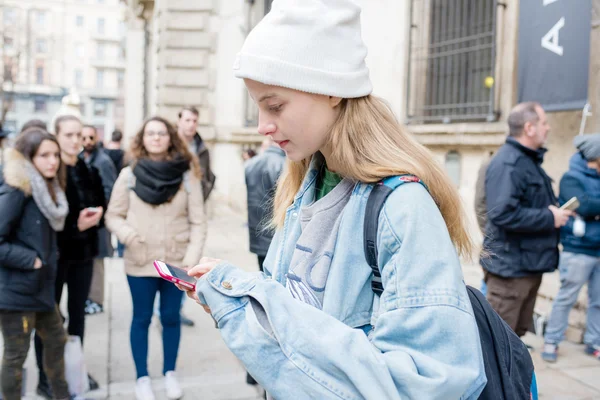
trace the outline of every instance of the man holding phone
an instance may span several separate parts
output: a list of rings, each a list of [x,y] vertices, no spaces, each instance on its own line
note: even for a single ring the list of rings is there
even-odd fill
[[[483,246],[490,254],[482,256],[480,261],[485,271],[485,280],[487,284],[487,298],[495,310],[519,336],[523,336],[531,325],[535,303],[543,273],[554,271],[558,264],[558,252],[559,228],[567,223],[572,211],[559,209],[550,179],[541,166],[546,149],[543,147],[550,131],[545,113],[539,104],[531,102],[515,105],[508,118],[509,137],[493,158],[486,172],[485,186],[487,213],[486,234]]]
[[[563,203],[575,197],[580,206],[576,209],[577,217],[571,218],[561,230],[561,241],[563,248],[559,265],[561,287],[555,298],[545,334],[545,343],[542,358],[548,362],[556,362],[558,354],[558,344],[563,340],[568,324],[569,313],[576,302],[581,289],[587,282],[589,299],[586,329],[584,339],[585,353],[600,360],[600,134],[579,135],[574,141],[578,151],[571,157],[569,169],[561,179],[559,201]]]

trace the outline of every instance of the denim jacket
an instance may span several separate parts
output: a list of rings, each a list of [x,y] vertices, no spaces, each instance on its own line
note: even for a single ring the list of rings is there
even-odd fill
[[[265,262],[265,273],[248,273],[228,263],[221,263],[197,282],[197,292],[201,302],[209,306],[227,345],[244,364],[251,375],[276,399],[475,399],[484,388],[486,380],[477,327],[463,280],[459,259],[437,206],[421,184],[406,184],[399,187],[389,197],[380,216],[378,237],[379,259],[385,289],[380,299],[373,294],[371,287],[371,271],[363,252],[363,215],[372,184],[357,183],[344,210],[325,291],[322,311],[293,298],[285,287],[286,275],[296,243],[300,235],[299,210],[314,201],[316,180],[321,160],[316,156],[302,186],[288,210],[283,228],[276,233]]]

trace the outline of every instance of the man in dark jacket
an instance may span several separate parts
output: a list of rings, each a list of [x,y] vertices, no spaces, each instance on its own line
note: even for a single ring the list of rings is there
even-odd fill
[[[110,142],[104,147],[104,151],[111,159],[116,168],[117,174],[124,168],[125,160],[125,152],[121,148],[122,136],[122,132],[116,128],[112,133]]]
[[[272,216],[273,202],[277,181],[284,167],[286,158],[285,153],[278,145],[274,143],[271,137],[267,136],[263,143],[263,152],[247,161],[245,167],[245,179],[247,190],[248,224],[250,244],[250,251],[257,255],[259,268],[262,272],[266,255],[273,237],[273,232],[269,225]],[[246,379],[248,384],[256,385],[257,381],[248,373]]]
[[[487,210],[485,192],[485,178],[487,169],[494,153],[491,151],[481,164],[476,181],[474,205],[475,212],[479,228],[483,236],[485,236],[485,227],[487,220]],[[487,293],[487,286],[484,279],[482,279],[480,292],[485,296]]]
[[[211,169],[210,164],[210,156],[209,151],[199,133],[197,132],[198,126],[199,111],[194,107],[184,107],[179,113],[179,119],[177,125],[179,136],[189,145],[190,151],[198,157],[202,173],[202,185],[204,200],[206,201],[213,189],[216,178]]]
[[[508,116],[509,137],[491,161],[486,172],[485,187],[488,219],[486,225],[485,249],[490,253],[489,257],[483,256],[480,261],[486,272],[487,298],[496,311],[519,336],[523,336],[531,324],[536,299],[543,273],[554,271],[558,264],[558,228],[566,224],[573,212],[558,209],[550,178],[541,167],[546,150],[544,146],[549,130],[545,113],[539,104],[531,102],[517,105]]]
[[[247,161],[245,168],[245,178],[247,189],[248,223],[250,244],[250,251],[258,256],[259,269],[263,271],[263,263],[273,236],[272,230],[268,228],[272,214],[272,204],[277,181],[285,164],[285,152],[268,137],[264,146],[265,149],[263,153]]]
[[[585,337],[585,353],[600,360],[600,133],[591,135],[582,135],[575,138],[575,145],[579,151],[571,157],[569,169],[561,179],[559,200],[562,205],[573,197],[577,198],[580,204],[576,211],[577,216],[569,221],[561,230],[561,241],[563,248],[559,265],[561,287],[555,298],[545,334],[545,344],[542,358],[549,362],[556,362],[558,353],[558,344],[563,340],[568,324],[569,313],[576,302],[581,289],[587,282],[589,299]]]
[[[85,125],[82,130],[83,146],[84,149],[79,156],[88,166],[96,168],[100,175],[104,192],[104,196],[108,204],[117,175],[116,169],[112,160],[104,151],[98,147],[98,135],[95,126]],[[99,253],[97,257],[94,261],[94,266],[92,282],[88,300],[86,302],[86,314],[93,314],[103,312],[104,291],[104,258],[112,256],[114,251],[112,246],[110,233],[104,227],[98,228],[98,245]]]

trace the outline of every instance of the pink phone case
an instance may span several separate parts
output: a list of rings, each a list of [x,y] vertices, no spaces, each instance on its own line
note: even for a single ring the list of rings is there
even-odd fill
[[[185,281],[181,280],[180,279],[164,273],[158,264],[158,261],[154,261],[154,266],[161,278],[162,278],[172,283],[181,285],[182,286],[188,288],[192,290],[195,290],[195,285]]]

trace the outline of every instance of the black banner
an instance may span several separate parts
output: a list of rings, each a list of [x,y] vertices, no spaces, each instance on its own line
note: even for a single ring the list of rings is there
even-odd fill
[[[518,102],[531,101],[538,101],[546,111],[557,111],[582,109],[588,98],[588,81],[590,58],[591,13],[592,9],[591,0],[520,0],[518,63]]]

